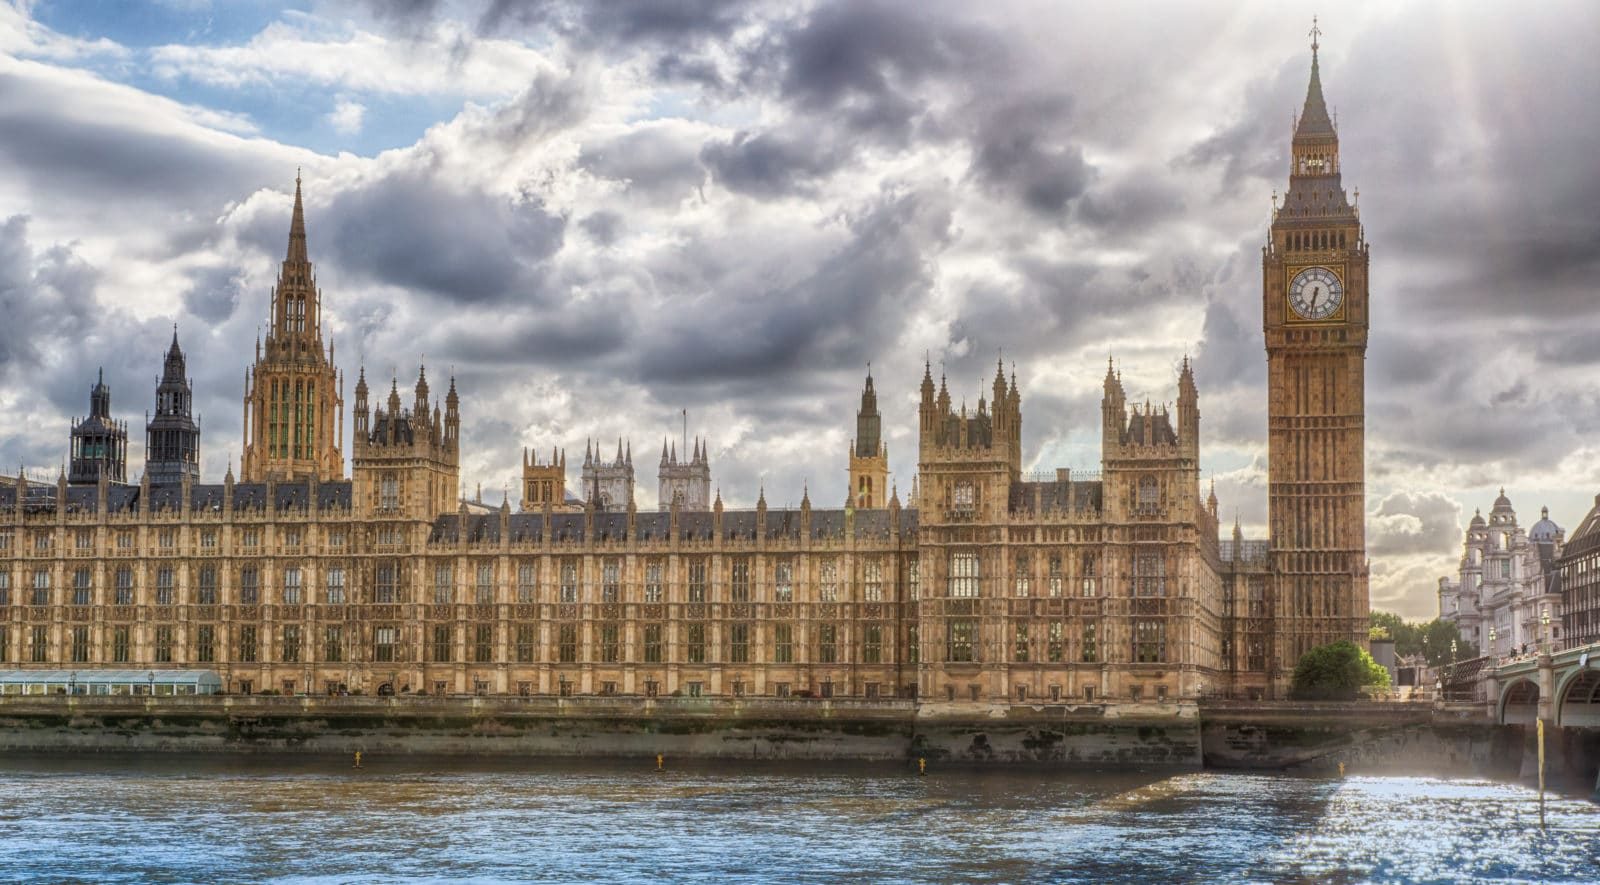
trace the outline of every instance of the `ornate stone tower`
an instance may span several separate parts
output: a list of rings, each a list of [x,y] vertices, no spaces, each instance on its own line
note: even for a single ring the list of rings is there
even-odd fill
[[[110,415],[110,390],[103,380],[102,369],[92,390],[90,415],[80,422],[76,422],[71,432],[71,459],[68,480],[71,484],[94,484],[103,479],[113,483],[126,483],[127,428],[125,423],[113,420]]]
[[[595,504],[596,508],[603,511],[624,511],[634,499],[634,471],[631,456],[631,442],[626,445],[619,438],[616,458],[607,463],[600,454],[597,443],[586,442],[585,460],[582,471],[582,489],[579,496]]]
[[[552,508],[562,508],[565,502],[565,488],[566,466],[564,451],[553,448],[549,463],[541,463],[537,454],[525,448],[523,456],[521,509],[525,512],[545,509],[546,504]]]
[[[147,420],[146,475],[151,485],[181,483],[185,477],[197,482],[199,475],[198,449],[201,429],[192,416],[192,387],[186,375],[186,359],[180,347],[175,326],[172,343],[165,357],[163,376],[156,390],[157,402],[154,418]]]
[[[443,411],[430,403],[425,368],[420,368],[413,408],[403,410],[396,380],[392,384],[386,405],[369,411],[368,388],[362,370],[356,388],[352,466],[355,506],[375,515],[426,521],[455,509],[459,484],[460,428],[459,398],[452,378]]]
[[[1368,329],[1368,249],[1356,206],[1349,202],[1342,186],[1337,134],[1324,102],[1317,57],[1319,31],[1312,29],[1313,58],[1307,96],[1293,135],[1289,187],[1274,217],[1263,253],[1263,325],[1269,372],[1269,523],[1276,623],[1275,681],[1286,680],[1299,657],[1312,647],[1344,638],[1365,645],[1369,612],[1368,575],[1364,537],[1364,359]]]
[[[704,512],[711,509],[711,476],[705,442],[697,437],[692,442],[692,450],[680,462],[674,444],[671,448],[664,442],[661,462],[658,469],[658,510],[669,510],[673,501],[677,499],[680,510]]]
[[[876,396],[869,367],[857,417],[857,426],[849,457],[849,485],[854,506],[859,509],[885,508],[888,498],[888,462],[886,446],[881,442],[881,418],[877,409]]]
[[[255,366],[247,373],[244,403],[244,433],[241,472],[245,482],[311,477],[321,480],[337,480],[343,477],[343,461],[340,443],[343,434],[342,383],[335,368],[332,345],[324,351],[321,333],[320,294],[308,254],[300,180],[298,176],[287,252],[271,302],[271,324],[264,349],[258,340]]]

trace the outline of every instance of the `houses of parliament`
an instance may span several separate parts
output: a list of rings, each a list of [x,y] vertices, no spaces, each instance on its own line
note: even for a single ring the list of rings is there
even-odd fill
[[[17,477],[0,488],[0,667],[71,670],[184,668],[216,671],[227,692],[905,698],[924,703],[1163,704],[1215,695],[1282,696],[1298,657],[1316,644],[1366,638],[1368,599],[1364,533],[1363,366],[1368,324],[1368,245],[1341,183],[1337,133],[1324,104],[1314,42],[1310,83],[1292,138],[1289,183],[1262,250],[1262,324],[1269,371],[1269,540],[1222,535],[1216,498],[1200,482],[1201,397],[1187,359],[1177,375],[1175,408],[1130,402],[1113,366],[1104,374],[1099,471],[1024,474],[1022,386],[1000,367],[971,411],[927,367],[920,381],[917,475],[904,501],[891,484],[874,379],[867,376],[848,453],[849,493],[845,505],[729,508],[712,492],[709,448],[698,440],[662,445],[658,510],[636,506],[632,445],[589,446],[575,487],[560,449],[525,454],[519,507],[461,500],[461,416],[471,396],[443,378],[441,398],[422,369],[406,393],[355,377],[346,474],[344,380],[323,337],[323,297],[312,266],[299,178],[284,261],[270,299],[270,328],[245,379],[240,475],[203,483],[185,359],[175,331],[147,430],[145,469],[135,482],[127,467],[127,426],[114,418],[109,387],[95,383],[88,416],[71,430],[70,468],[52,483]]]

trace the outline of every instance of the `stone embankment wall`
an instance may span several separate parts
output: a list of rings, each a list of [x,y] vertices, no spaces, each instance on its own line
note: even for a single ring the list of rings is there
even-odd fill
[[[1384,702],[1372,703],[1221,702],[1202,705],[1202,751],[1206,767],[1229,769],[1330,770],[1343,763],[1349,771],[1368,773],[1421,773],[1450,776],[1515,776],[1524,740],[1516,729],[1491,725],[1478,709],[1437,708],[1432,705]]]
[[[912,760],[948,763],[1328,770],[1343,762],[1354,771],[1515,776],[1527,740],[1517,728],[1493,727],[1472,712],[1396,703],[1315,704],[1223,702],[1122,705],[917,704],[894,700],[627,698],[128,697],[0,697],[0,751],[113,751],[346,753],[628,757],[653,756],[741,759]]]

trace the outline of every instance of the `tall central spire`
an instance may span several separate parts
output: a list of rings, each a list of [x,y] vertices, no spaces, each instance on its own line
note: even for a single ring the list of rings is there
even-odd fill
[[[1305,103],[1296,128],[1295,140],[1336,137],[1336,133],[1327,109],[1321,86],[1318,55],[1320,30],[1314,17],[1313,27],[1311,31],[1313,59]]]
[[[286,263],[297,264],[308,263],[307,240],[305,226],[300,174],[297,169],[295,196],[286,259]]]

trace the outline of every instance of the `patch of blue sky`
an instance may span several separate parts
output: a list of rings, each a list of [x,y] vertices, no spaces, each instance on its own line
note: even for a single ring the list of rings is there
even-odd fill
[[[170,44],[220,44],[244,42],[289,11],[309,9],[310,3],[290,0],[158,0],[131,3],[127,0],[44,0],[31,8],[31,17],[52,30],[65,35],[82,39],[106,38],[131,49],[141,49]]]

